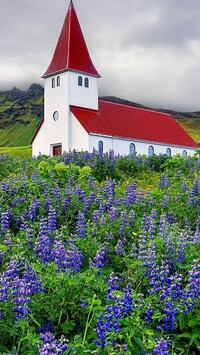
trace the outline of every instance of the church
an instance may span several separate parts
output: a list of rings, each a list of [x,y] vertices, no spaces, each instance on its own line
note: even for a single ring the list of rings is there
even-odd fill
[[[170,156],[177,154],[186,156],[192,155],[199,146],[176,122],[171,115],[154,111],[109,102],[98,99],[98,83],[100,76],[91,59],[72,0],[71,0],[63,26],[50,64],[43,76],[44,80],[44,116],[39,125],[31,142],[33,156],[44,154],[52,156],[61,154],[70,150],[85,151],[92,152],[94,149],[102,153],[112,150],[115,154],[126,155],[132,155],[136,152],[141,155],[166,154]]]

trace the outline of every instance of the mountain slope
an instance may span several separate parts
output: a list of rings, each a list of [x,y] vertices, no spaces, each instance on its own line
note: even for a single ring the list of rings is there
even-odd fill
[[[43,88],[38,84],[32,84],[27,91],[22,91],[14,87],[11,91],[6,91],[0,92],[0,146],[25,146],[30,144],[30,141],[34,133],[39,122],[43,115]]]
[[[38,84],[32,84],[27,91],[22,91],[14,87],[11,91],[0,91],[0,146],[24,146],[29,145],[32,138],[40,121],[43,116],[44,90],[42,86]],[[170,113],[176,120],[195,141],[200,144],[200,111],[194,112],[182,112],[160,109],[153,109],[162,112]],[[152,109],[152,108],[130,101],[111,96],[105,96],[100,98],[100,99],[114,102],[126,105],[148,109]]]

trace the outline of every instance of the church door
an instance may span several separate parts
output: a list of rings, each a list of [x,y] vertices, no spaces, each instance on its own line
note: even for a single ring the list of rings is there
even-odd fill
[[[58,146],[53,146],[53,156],[57,156],[62,154],[62,145],[56,145]]]

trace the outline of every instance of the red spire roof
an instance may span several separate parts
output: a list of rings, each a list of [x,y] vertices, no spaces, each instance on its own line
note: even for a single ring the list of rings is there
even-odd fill
[[[70,108],[72,113],[73,113],[80,123],[88,133],[92,133],[139,140],[153,142],[176,145],[186,147],[199,148],[198,144],[185,132],[173,118],[171,115],[149,110],[103,101],[99,100],[99,109],[98,111],[72,106]]]
[[[52,60],[48,68],[43,76],[44,77],[48,76],[52,74],[67,70],[73,70],[89,74],[100,77],[99,73],[98,73],[93,64],[88,51],[75,9],[72,0],[71,0],[69,6],[67,14],[57,44]]]

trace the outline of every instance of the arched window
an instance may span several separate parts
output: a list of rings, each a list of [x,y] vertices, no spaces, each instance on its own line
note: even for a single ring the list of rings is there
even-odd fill
[[[55,78],[52,78],[52,88],[55,88]]]
[[[84,86],[87,88],[89,88],[89,79],[86,77],[84,81]]]
[[[148,151],[148,156],[152,156],[154,154],[154,150],[153,146],[149,146]]]
[[[132,156],[134,155],[135,151],[135,146],[132,142],[129,147],[129,155]]]
[[[103,154],[103,143],[104,142],[100,141],[98,143],[98,150],[100,154]]]
[[[166,150],[166,155],[169,157],[171,157],[171,150],[172,149],[168,148]]]
[[[58,76],[57,79],[57,86],[60,86],[60,76]]]
[[[82,77],[80,76],[78,76],[78,86],[82,86]]]
[[[187,157],[187,151],[185,150],[183,150],[182,155],[185,157]]]

